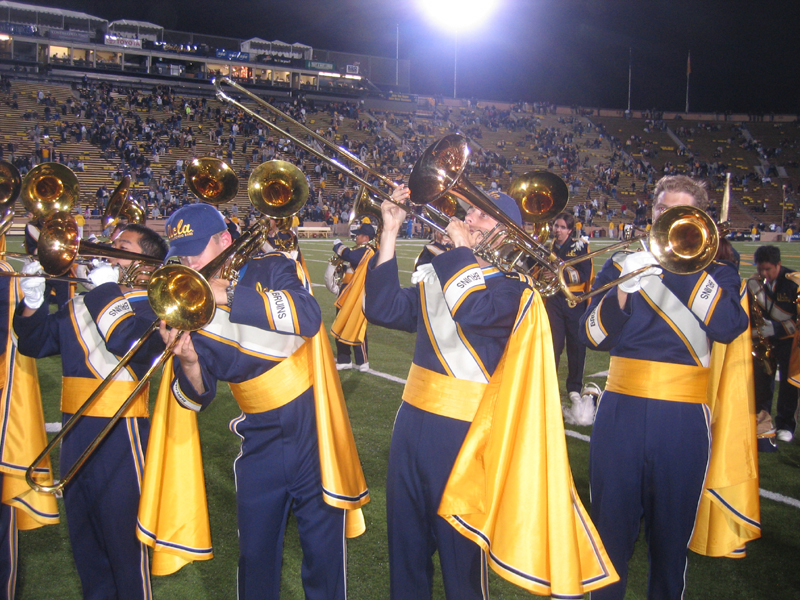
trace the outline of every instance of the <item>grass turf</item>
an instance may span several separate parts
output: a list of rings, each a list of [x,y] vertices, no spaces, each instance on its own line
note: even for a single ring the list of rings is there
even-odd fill
[[[364,510],[368,532],[348,543],[348,590],[350,600],[388,599],[388,555],[386,543],[385,494],[386,467],[393,419],[400,402],[401,384],[367,373],[344,371],[340,373],[354,431],[372,499]],[[199,417],[215,558],[186,566],[174,576],[152,578],[155,599],[231,600],[237,597],[235,584],[238,553],[235,498],[232,463],[238,451],[238,438],[227,429],[228,421],[240,413],[226,386],[221,386],[216,401]],[[717,598],[751,600],[800,597],[800,573],[795,565],[800,552],[800,502],[793,505],[762,498],[762,538],[748,545],[748,556],[742,560],[712,559],[690,553],[686,599]],[[82,594],[72,558],[62,509],[62,524],[20,533],[20,566],[17,596],[18,600],[79,599]],[[412,356],[414,336],[371,326],[369,330],[370,362],[372,369],[405,379]],[[779,453],[760,455],[761,488],[792,499],[800,499],[800,446],[781,444]],[[281,597],[288,600],[303,599],[300,575],[301,554],[295,526],[290,516],[285,545]],[[60,361],[57,357],[38,361],[47,422],[59,421]],[[567,441],[576,487],[588,508],[588,443],[568,436]],[[634,600],[646,598],[647,552],[642,538],[631,562],[627,598]],[[303,240],[302,248],[314,281],[319,283],[332,247],[328,240]],[[492,574],[490,588],[494,599],[530,598],[529,594]],[[588,351],[585,380],[604,385],[604,377],[589,377],[608,368],[608,354]],[[407,280],[422,243],[401,243],[398,252],[402,280]],[[780,244],[784,265],[800,270],[800,245]],[[320,286],[314,288],[328,326],[333,320],[333,296]],[[742,255],[742,276],[753,273],[752,254],[758,244],[736,243]],[[583,435],[591,435],[591,427],[567,427]],[[445,598],[437,577],[433,598]],[[564,360],[558,374],[562,383],[567,372]],[[157,390],[158,376],[150,389]],[[596,268],[602,266],[602,257],[597,260]]]

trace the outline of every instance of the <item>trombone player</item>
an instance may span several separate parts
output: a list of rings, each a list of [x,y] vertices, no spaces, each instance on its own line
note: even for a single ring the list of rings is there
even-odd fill
[[[102,444],[64,490],[64,500],[73,555],[86,599],[123,598],[148,600],[152,598],[147,548],[135,537],[142,465],[149,432],[148,395],[146,387]],[[88,277],[96,287],[89,292],[74,297],[56,312],[50,314],[44,298],[45,280],[39,276],[21,280],[24,299],[17,308],[13,323],[22,353],[37,358],[61,354],[63,372],[61,402],[64,423],[78,409],[131,346],[156,319],[147,299],[146,290],[120,286],[118,269],[131,267],[130,260],[110,258],[111,265],[100,266],[89,273]],[[62,474],[66,472],[112,416],[163,347],[160,339],[152,336],[128,367],[96,401],[62,442],[60,464]],[[155,231],[141,225],[129,224],[114,241],[113,247],[164,260],[168,245]],[[38,270],[38,263],[30,263],[31,272]]]
[[[711,435],[707,392],[713,341],[728,345],[748,328],[748,317],[740,302],[740,277],[731,265],[715,261],[694,274],[678,274],[663,270],[651,252],[616,252],[604,265],[595,281],[594,288],[638,270],[639,274],[602,294],[594,296],[581,319],[580,338],[590,349],[607,351],[612,355],[607,385],[598,405],[590,447],[591,515],[621,581],[592,593],[593,600],[622,599],[625,595],[628,562],[644,516],[650,563],[648,598],[683,598],[688,547],[694,529],[709,462]],[[666,176],[659,181],[654,189],[653,226],[669,207],[688,205],[703,209],[709,200],[703,184],[685,176]]]
[[[282,542],[289,509],[295,513],[304,554],[302,576],[305,595],[311,600],[343,600],[346,596],[345,509],[324,496],[339,491],[323,485],[330,460],[322,467],[320,455],[330,459],[330,439],[317,431],[321,421],[315,416],[320,390],[313,354],[321,338],[321,311],[299,264],[278,251],[251,259],[238,271],[238,280],[215,278],[210,281],[217,309],[212,322],[206,328],[181,337],[175,346],[174,377],[171,390],[179,405],[197,412],[207,407],[215,397],[217,381],[227,381],[243,413],[231,422],[231,430],[241,438],[241,452],[234,465],[239,536],[238,597],[244,600],[255,598],[279,599],[280,590]],[[167,220],[167,231],[171,243],[170,256],[180,257],[182,264],[199,270],[233,245],[221,213],[210,204],[198,203],[182,207]],[[358,495],[338,498],[358,507],[367,500],[365,487]],[[161,333],[165,343],[171,343],[179,332],[162,324]],[[353,446],[352,464],[359,465]],[[333,436],[347,435],[340,429]]]

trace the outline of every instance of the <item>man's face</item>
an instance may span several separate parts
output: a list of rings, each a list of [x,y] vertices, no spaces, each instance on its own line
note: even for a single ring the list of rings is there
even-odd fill
[[[468,210],[464,221],[469,227],[471,233],[479,232],[484,233],[494,228],[498,222],[490,216],[473,207]]]
[[[774,282],[779,273],[781,264],[780,260],[776,265],[769,262],[763,262],[757,263],[757,270],[760,278],[767,280],[770,283]]]
[[[367,244],[370,240],[369,236],[368,236],[364,234],[359,234],[355,236],[355,240],[358,245],[360,245]]]
[[[668,191],[661,194],[655,205],[653,207],[653,222],[654,224],[665,210],[674,206],[688,205],[695,206],[695,202],[694,197],[687,193],[683,192],[670,192]]]
[[[135,232],[126,230],[121,232],[113,241],[112,244],[114,248],[131,252],[142,254],[143,250],[139,244],[140,234]],[[124,269],[131,265],[131,260],[111,258],[108,261],[113,265],[117,265]]]
[[[215,258],[232,243],[231,237],[229,232],[226,231],[212,236],[202,253],[196,256],[186,256],[180,257],[180,262],[184,265],[196,270],[201,269]]]

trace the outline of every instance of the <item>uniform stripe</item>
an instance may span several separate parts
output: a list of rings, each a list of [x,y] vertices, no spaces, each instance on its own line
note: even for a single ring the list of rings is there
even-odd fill
[[[605,299],[604,297],[586,319],[586,330],[587,336],[595,346],[599,346],[608,336],[606,331],[601,322],[601,308]]]
[[[445,301],[450,308],[451,313],[455,313],[458,309],[466,297],[471,293],[478,290],[485,289],[485,280],[482,270],[476,265],[467,268],[461,271],[451,278],[443,287]]]
[[[172,385],[172,390],[173,394],[176,399],[183,407],[196,412],[199,412],[201,408],[200,404],[196,403],[186,396],[182,391],[179,384],[179,380],[176,378]]]
[[[715,307],[721,295],[721,289],[714,279],[708,274],[700,278],[691,294],[688,304],[693,313],[704,323],[708,323]]]
[[[239,351],[261,358],[269,360],[281,360],[291,355],[305,342],[304,338],[298,335],[287,335],[247,325],[230,323],[230,309],[218,307],[211,322],[196,334],[202,335],[234,347]]]

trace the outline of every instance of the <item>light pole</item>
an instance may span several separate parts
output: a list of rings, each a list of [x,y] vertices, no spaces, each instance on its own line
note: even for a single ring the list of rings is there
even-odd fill
[[[456,99],[457,97],[457,62],[458,40],[458,33],[456,30],[454,37],[454,75],[453,82],[454,80],[453,87],[453,98]]]

